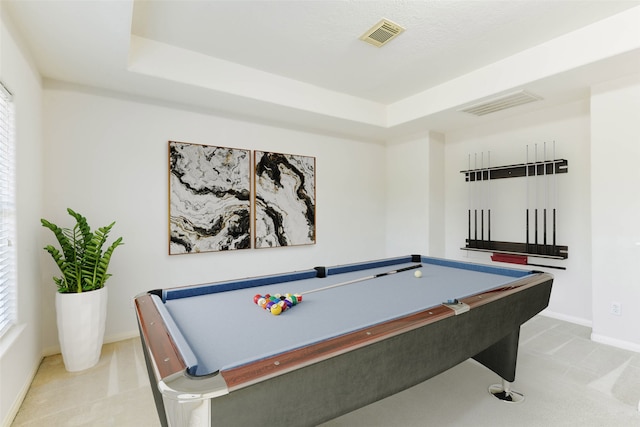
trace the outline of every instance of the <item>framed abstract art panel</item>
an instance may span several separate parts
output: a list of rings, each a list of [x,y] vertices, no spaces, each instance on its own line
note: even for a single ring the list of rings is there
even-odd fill
[[[255,162],[255,248],[264,248],[316,244],[316,226],[315,157],[259,151],[254,151]]]
[[[251,247],[250,197],[251,193],[250,174],[250,150],[169,141],[169,255],[205,252],[247,249]]]

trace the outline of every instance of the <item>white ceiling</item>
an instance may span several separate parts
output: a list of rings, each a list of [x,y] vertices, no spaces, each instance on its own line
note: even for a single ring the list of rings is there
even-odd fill
[[[640,1],[539,1],[448,1],[263,1],[3,0],[3,5],[32,52],[38,69],[51,85],[70,83],[140,96],[235,117],[247,116],[253,120],[381,141],[391,137],[427,129],[442,131],[485,121],[456,112],[456,105],[432,101],[436,94],[447,96],[446,87],[455,91],[458,107],[510,89],[536,90],[546,101],[514,109],[515,113],[584,96],[592,83],[640,70],[640,49],[621,48],[608,55],[606,46],[589,58],[557,70],[543,63],[538,66],[550,69],[508,86],[505,77],[493,74],[490,81],[478,80],[484,70],[499,70],[500,66],[524,64],[524,51],[545,59],[544,50],[571,41],[571,33],[586,31],[610,16],[640,11]],[[378,49],[357,38],[384,17],[406,28],[405,32],[386,46]],[[474,76],[486,90],[465,89],[460,83]],[[640,33],[630,32],[635,39],[624,46],[640,47]],[[420,106],[407,113],[413,102]],[[494,119],[510,114],[505,112],[494,115]],[[576,53],[575,43],[568,55]],[[581,46],[587,52],[592,46]]]

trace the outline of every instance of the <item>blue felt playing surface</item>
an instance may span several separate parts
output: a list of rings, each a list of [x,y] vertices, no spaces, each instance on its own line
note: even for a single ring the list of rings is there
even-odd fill
[[[408,262],[394,265],[331,275],[325,278],[310,278],[224,292],[167,300],[165,306],[198,360],[196,374],[201,375],[237,366],[340,335],[432,307],[450,299],[459,299],[508,284],[516,277],[529,274],[518,270],[480,269],[453,268],[451,264],[423,263],[421,279],[414,277],[415,269],[305,295],[303,302],[278,316],[271,315],[253,302],[254,294],[299,293],[417,264]]]

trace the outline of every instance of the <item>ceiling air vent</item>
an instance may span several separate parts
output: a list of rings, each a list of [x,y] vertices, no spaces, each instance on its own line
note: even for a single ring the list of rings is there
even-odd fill
[[[483,116],[495,112],[511,108],[528,103],[542,100],[542,97],[530,93],[523,90],[489,100],[460,109],[458,111],[467,113],[479,116]]]
[[[383,19],[363,34],[360,39],[377,47],[381,47],[388,43],[403,32],[404,28],[386,19]]]

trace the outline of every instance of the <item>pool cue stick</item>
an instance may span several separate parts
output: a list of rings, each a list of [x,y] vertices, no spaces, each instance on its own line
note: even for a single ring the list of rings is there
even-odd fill
[[[537,142],[534,146],[535,151],[534,154],[534,163],[535,167],[534,172],[535,196],[534,210],[535,218],[534,224],[535,232],[534,240],[535,246],[535,253],[538,254],[538,188],[537,171],[538,167],[537,162]]]
[[[481,179],[480,188],[480,197],[481,219],[481,236],[482,248],[484,248],[484,207],[485,203],[484,186],[484,151],[481,154],[481,162],[480,175]]]
[[[554,256],[556,253],[556,215],[557,199],[558,201],[557,194],[557,176],[555,172],[556,163],[555,140],[553,142],[553,171],[552,169],[553,177],[554,194],[553,211],[553,216],[552,220],[553,222],[552,253]]]
[[[474,247],[477,248],[477,214],[477,206],[478,202],[477,197],[477,190],[474,195],[475,195],[474,200]],[[474,153],[474,175],[475,181],[477,184],[477,153]]]
[[[487,210],[488,220],[487,218],[488,224],[488,249],[491,249],[491,214],[490,181],[490,177],[491,173],[490,166],[490,151],[488,151],[487,174],[488,172],[487,189]]]
[[[566,270],[566,267],[560,266],[556,266],[543,264],[531,263],[527,262],[525,265],[535,266],[547,268],[558,269],[562,270]]]
[[[305,295],[330,289],[356,283],[381,277],[398,273],[422,267],[422,264],[418,264],[411,266],[402,268],[386,272],[368,276],[327,286],[300,293],[300,295]]]
[[[526,156],[525,171],[526,177],[525,181],[526,185],[526,252],[529,253],[529,240],[530,236],[529,223],[529,207],[530,203],[529,188],[529,164],[528,159],[529,151],[529,147],[530,146],[526,145]]]
[[[468,247],[471,247],[471,208],[472,204],[471,199],[471,165],[470,154],[468,154],[468,171],[467,175],[468,179]]]
[[[546,146],[547,144],[545,140],[543,148],[543,163],[544,167],[543,172],[544,197],[543,222],[543,245],[544,243],[543,253],[547,254],[547,218],[548,196],[548,177],[546,169],[547,169],[546,164]]]

